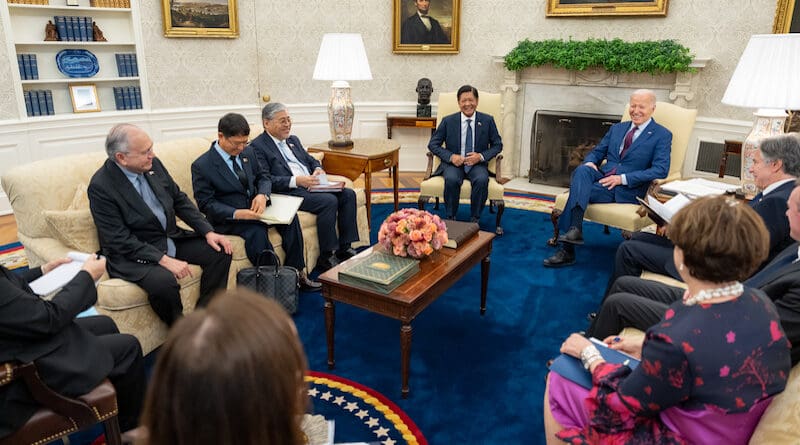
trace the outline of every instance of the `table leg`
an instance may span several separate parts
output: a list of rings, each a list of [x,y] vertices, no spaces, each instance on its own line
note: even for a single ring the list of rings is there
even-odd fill
[[[394,204],[394,210],[396,213],[399,209],[399,183],[398,166],[394,165],[390,170],[392,174],[393,182]]]
[[[328,362],[328,369],[334,369],[335,364],[334,353],[334,338],[335,316],[335,308],[333,300],[326,298],[324,303],[325,321],[327,342]]]
[[[368,221],[371,228],[371,171],[364,171],[365,183],[365,187],[366,209]]]
[[[480,311],[481,315],[484,315],[486,311],[486,301],[488,285],[489,274],[490,266],[490,256],[487,255],[481,262],[481,306]]]
[[[401,365],[402,387],[401,392],[403,400],[404,399],[408,398],[409,392],[410,355],[412,332],[412,328],[410,322],[403,322],[401,328],[400,335],[401,339]]]

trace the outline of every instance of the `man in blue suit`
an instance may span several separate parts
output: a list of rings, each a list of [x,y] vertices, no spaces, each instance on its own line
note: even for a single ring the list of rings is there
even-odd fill
[[[192,182],[195,199],[200,209],[218,232],[240,236],[244,239],[247,256],[255,265],[260,254],[266,249],[273,249],[268,237],[268,226],[260,221],[260,216],[269,204],[272,187],[269,172],[260,166],[251,148],[247,147],[250,125],[241,114],[230,113],[223,116],[218,123],[218,140],[211,144],[210,149],[191,164]],[[299,271],[301,289],[307,291],[320,291],[321,284],[308,278],[305,272],[303,237],[299,222],[296,216],[289,225],[275,225],[281,236],[286,265],[294,267]]]
[[[665,178],[669,171],[672,133],[651,118],[656,106],[656,96],[651,90],[636,90],[630,95],[629,110],[631,121],[614,124],[596,147],[587,155],[583,163],[573,173],[568,200],[559,221],[559,230],[565,234],[559,237],[562,246],[555,254],[544,260],[544,267],[561,267],[575,264],[574,246],[583,244],[582,226],[583,216],[589,203],[637,203],[636,198],[644,196],[650,183],[656,179]]]
[[[476,111],[478,104],[478,90],[470,85],[464,85],[456,92],[460,111],[443,118],[428,144],[428,149],[442,161],[434,174],[443,176],[445,181],[444,194],[446,219],[455,219],[458,210],[461,186],[465,178],[471,182],[470,213],[470,221],[478,222],[488,196],[488,187],[489,179],[488,162],[502,151],[503,144],[492,116]]]

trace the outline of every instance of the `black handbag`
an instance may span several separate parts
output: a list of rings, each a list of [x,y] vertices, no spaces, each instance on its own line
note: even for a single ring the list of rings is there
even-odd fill
[[[286,266],[281,266],[280,259],[272,250],[265,250],[259,256],[255,267],[241,269],[236,276],[238,286],[243,286],[278,301],[286,310],[290,314],[294,314],[297,309],[299,294],[299,272],[294,267]],[[261,260],[265,254],[271,256],[275,264],[271,266],[261,266]]]

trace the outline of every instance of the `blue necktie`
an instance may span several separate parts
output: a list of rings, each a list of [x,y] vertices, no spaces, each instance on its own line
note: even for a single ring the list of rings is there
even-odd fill
[[[140,194],[146,204],[157,218],[164,230],[166,230],[166,217],[164,209],[162,205],[155,195],[149,184],[144,177],[143,174],[139,174],[136,179],[139,194]],[[176,247],[173,240],[167,237],[167,250],[166,254],[171,257],[174,257],[176,252]]]
[[[776,258],[766,266],[759,272],[743,283],[751,287],[759,288],[766,284],[768,278],[769,278],[782,268],[791,264],[798,259],[797,250],[797,244],[792,244],[788,249],[793,249],[794,254],[789,254]]]
[[[291,170],[291,164],[294,164],[298,166],[304,171],[306,175],[310,175],[308,168],[302,163],[301,163],[290,149],[284,140],[279,142],[278,146],[281,153],[284,158],[290,166]]]
[[[467,127],[466,131],[465,146],[465,155],[469,155],[470,153],[474,151],[473,133],[471,123],[473,119],[466,119]],[[465,165],[464,169],[467,174],[471,170],[472,166],[466,165]]]

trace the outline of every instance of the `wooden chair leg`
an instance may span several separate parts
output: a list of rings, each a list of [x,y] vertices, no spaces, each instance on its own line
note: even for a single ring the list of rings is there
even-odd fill
[[[103,422],[105,433],[106,445],[122,445],[122,441],[120,428],[117,415],[108,419]]]
[[[495,231],[498,236],[501,236],[505,233],[501,225],[501,220],[504,210],[505,205],[504,200],[491,200],[490,203],[490,208],[495,205],[497,206],[496,227],[496,231]]]
[[[420,195],[418,199],[418,209],[420,210],[424,210],[425,206],[429,201],[430,197],[425,195]]]
[[[436,197],[435,199],[435,203],[434,208],[435,210],[439,210],[439,207],[440,201],[439,197]]]
[[[562,213],[562,210],[558,209],[554,209],[551,213],[551,220],[553,227],[553,237],[547,241],[547,244],[552,247],[557,246],[558,244],[559,231],[558,224],[558,220]]]
[[[611,233],[610,232],[609,226],[605,225],[604,224],[604,229],[603,233],[607,235]]]

